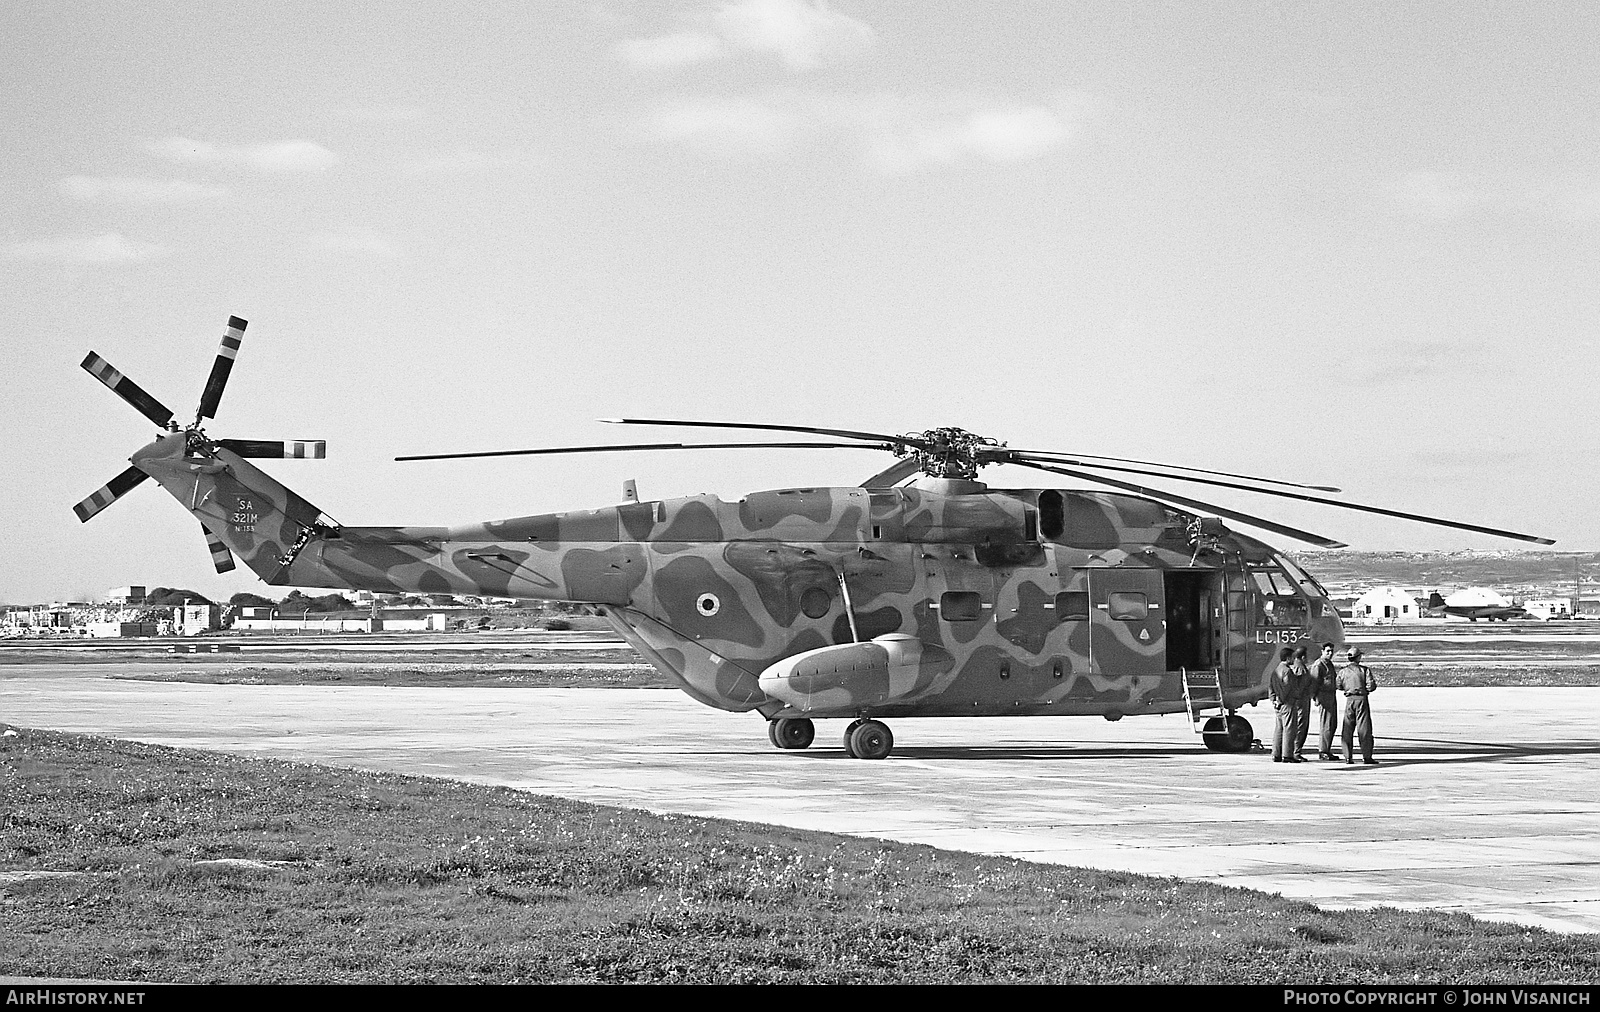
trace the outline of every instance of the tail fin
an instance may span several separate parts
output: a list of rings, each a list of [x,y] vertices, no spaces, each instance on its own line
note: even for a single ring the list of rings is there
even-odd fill
[[[317,507],[229,449],[216,445],[209,456],[186,455],[186,433],[178,432],[163,437],[133,455],[132,463],[157,481],[199,520],[204,529],[268,584],[295,584],[289,574],[299,552],[312,538],[335,530]],[[315,586],[321,581],[304,583]]]

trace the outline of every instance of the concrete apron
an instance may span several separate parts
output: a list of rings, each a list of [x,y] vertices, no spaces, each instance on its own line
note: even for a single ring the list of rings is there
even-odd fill
[[[0,720],[16,725],[94,733],[157,743],[509,786],[601,803],[846,833],[1040,861],[1204,880],[1285,894],[1327,907],[1431,907],[1564,931],[1600,932],[1600,688],[1381,689],[1373,698],[1379,767],[1335,763],[1273,764],[1266,754],[1223,755],[1206,752],[1182,716],[1129,718],[1114,725],[1094,718],[892,719],[896,752],[884,761],[851,760],[840,748],[843,721],[821,722],[811,749],[784,753],[770,747],[760,717],[715,712],[674,691],[603,689],[461,689],[191,685],[111,680],[100,669],[53,666],[0,669]],[[1271,711],[1263,706],[1246,710],[1259,738],[1271,738]]]

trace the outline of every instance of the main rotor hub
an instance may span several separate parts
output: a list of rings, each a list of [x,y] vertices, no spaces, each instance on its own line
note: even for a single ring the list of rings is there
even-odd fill
[[[1005,447],[1005,442],[978,435],[957,427],[945,427],[904,434],[909,442],[898,444],[894,450],[897,456],[908,457],[916,461],[922,472],[929,477],[974,480],[980,467],[994,462],[992,451]]]

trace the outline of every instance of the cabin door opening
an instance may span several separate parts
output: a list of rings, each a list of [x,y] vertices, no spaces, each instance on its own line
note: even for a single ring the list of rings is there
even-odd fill
[[[1164,586],[1167,610],[1166,668],[1171,671],[1219,668],[1223,666],[1225,631],[1223,586],[1220,571],[1200,569],[1167,570],[1164,574]]]

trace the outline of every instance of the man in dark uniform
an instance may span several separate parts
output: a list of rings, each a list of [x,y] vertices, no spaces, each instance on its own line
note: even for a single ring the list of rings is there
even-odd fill
[[[1269,685],[1269,697],[1276,711],[1272,756],[1273,762],[1302,762],[1295,753],[1296,720],[1295,715],[1298,699],[1297,694],[1305,688],[1296,676],[1292,659],[1294,651],[1289,646],[1280,649],[1280,659],[1272,675]]]
[[[1378,765],[1372,757],[1373,745],[1373,731],[1368,698],[1377,689],[1377,684],[1368,667],[1360,663],[1363,653],[1358,647],[1351,647],[1347,652],[1348,662],[1338,672],[1338,688],[1345,698],[1345,709],[1342,731],[1343,750],[1346,763],[1353,764],[1353,739],[1358,738],[1365,765]]]
[[[1322,644],[1320,657],[1311,664],[1312,690],[1320,734],[1320,748],[1318,759],[1335,760],[1335,743],[1339,734],[1338,715],[1338,671],[1334,661],[1335,648],[1333,643],[1326,642]]]
[[[1302,646],[1294,648],[1292,660],[1293,675],[1296,685],[1294,713],[1295,726],[1292,755],[1303,761],[1302,752],[1308,734],[1310,722],[1312,699],[1315,694],[1315,686],[1313,676],[1307,662],[1307,649]]]

